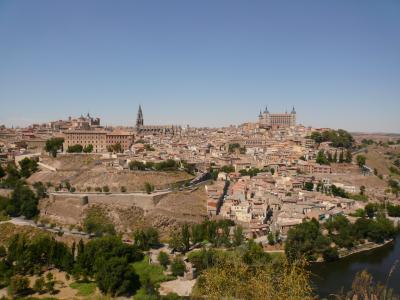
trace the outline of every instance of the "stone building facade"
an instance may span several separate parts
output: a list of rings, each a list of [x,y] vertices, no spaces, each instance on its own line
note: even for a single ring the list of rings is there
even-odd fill
[[[259,119],[259,126],[262,128],[271,128],[288,127],[292,127],[296,126],[296,112],[294,106],[290,113],[284,113],[276,114],[270,113],[266,107],[263,113],[260,110]]]
[[[85,147],[91,144],[93,147],[93,153],[100,153],[107,152],[107,146],[116,144],[121,143],[122,151],[129,150],[132,145],[134,141],[134,137],[133,133],[127,132],[118,131],[112,132],[108,132],[104,130],[69,130],[63,132],[64,140],[63,146],[65,151],[71,146],[78,144]]]

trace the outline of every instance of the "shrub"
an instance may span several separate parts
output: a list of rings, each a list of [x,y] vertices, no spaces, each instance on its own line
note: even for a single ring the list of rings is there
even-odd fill
[[[170,262],[170,260],[168,254],[162,251],[161,250],[158,256],[158,260],[160,264],[161,265],[166,269]]]
[[[172,261],[171,266],[171,270],[173,275],[176,276],[183,276],[185,271],[186,271],[186,267],[184,262],[183,261],[180,257],[177,257]]]

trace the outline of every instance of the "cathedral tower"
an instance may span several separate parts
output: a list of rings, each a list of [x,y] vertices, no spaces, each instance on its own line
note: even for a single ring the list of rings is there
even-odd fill
[[[139,105],[138,113],[137,114],[136,125],[136,129],[140,129],[144,124],[143,114],[142,112],[141,105]]]

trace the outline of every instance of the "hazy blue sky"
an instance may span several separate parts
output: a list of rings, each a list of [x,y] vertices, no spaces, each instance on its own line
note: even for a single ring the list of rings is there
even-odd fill
[[[335,1],[237,1],[233,0],[187,1],[87,1],[6,1],[0,0],[0,123],[20,125],[63,118],[89,112],[102,118],[103,124],[134,125],[139,102],[143,107],[145,123],[220,126],[255,120],[261,107],[267,105],[271,112],[281,112],[296,107],[299,122],[308,125],[356,130],[400,132],[400,1],[339,0]]]

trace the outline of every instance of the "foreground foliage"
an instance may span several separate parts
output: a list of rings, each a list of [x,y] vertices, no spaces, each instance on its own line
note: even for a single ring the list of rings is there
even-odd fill
[[[207,297],[207,299],[308,299],[312,299],[312,291],[309,281],[309,274],[305,268],[304,262],[298,262],[290,264],[284,259],[277,262],[266,262],[259,264],[246,263],[244,256],[239,255],[234,251],[219,256],[213,266],[204,270],[200,276],[193,292],[194,297]]]

